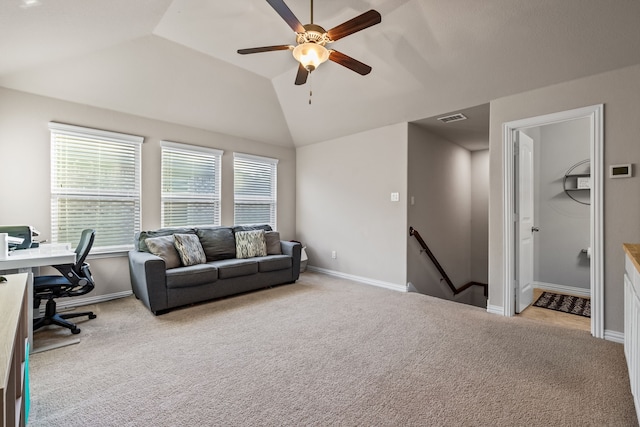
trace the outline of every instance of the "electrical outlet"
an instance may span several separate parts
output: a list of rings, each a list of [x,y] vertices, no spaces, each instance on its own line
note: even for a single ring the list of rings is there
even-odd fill
[[[331,258],[333,259],[337,259],[337,253],[335,250],[331,252]]]

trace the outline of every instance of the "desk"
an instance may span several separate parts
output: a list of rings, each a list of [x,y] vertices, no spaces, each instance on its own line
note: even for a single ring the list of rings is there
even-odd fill
[[[18,250],[10,252],[9,257],[5,259],[0,259],[0,275],[3,271],[12,270],[16,270],[29,273],[27,282],[28,302],[28,336],[30,347],[33,350],[33,268],[62,264],[75,263],[76,259],[76,255],[74,251],[70,249],[70,244],[42,244],[37,248]]]

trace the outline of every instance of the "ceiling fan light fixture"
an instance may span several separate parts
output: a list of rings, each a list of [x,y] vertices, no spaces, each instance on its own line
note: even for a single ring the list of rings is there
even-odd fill
[[[304,85],[311,72],[317,69],[319,65],[328,60],[336,63],[364,76],[371,72],[371,67],[351,57],[333,49],[327,49],[326,45],[380,23],[382,19],[380,13],[372,9],[334,27],[327,31],[322,27],[313,23],[313,0],[310,0],[311,6],[311,23],[303,25],[285,3],[285,0],[266,0],[295,33],[296,37],[296,45],[282,45],[268,46],[245,49],[239,49],[237,53],[243,55],[274,51],[291,50],[295,59],[299,63],[295,81],[295,85]]]
[[[322,45],[316,43],[308,42],[297,45],[294,49],[293,54],[294,58],[308,71],[310,72],[316,69],[319,65],[328,60],[329,56],[329,51]]]

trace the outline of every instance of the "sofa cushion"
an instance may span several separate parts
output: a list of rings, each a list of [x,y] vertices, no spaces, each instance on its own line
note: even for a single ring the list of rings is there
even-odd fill
[[[158,256],[164,260],[166,269],[170,269],[178,267],[181,265],[181,260],[177,251],[174,245],[174,238],[172,234],[168,236],[162,236],[145,239],[145,243],[151,253]]]
[[[167,288],[181,288],[202,285],[215,282],[218,278],[218,270],[214,265],[208,264],[199,264],[187,267],[180,267],[169,270],[166,271],[166,278]]]
[[[280,241],[280,236],[279,232],[275,231],[266,231],[265,234],[266,245],[267,251],[267,255],[278,255],[282,254],[281,246]]]
[[[176,234],[195,234],[196,232],[195,228],[181,227],[171,227],[169,228],[164,228],[156,230],[143,231],[136,233],[135,244],[137,250],[141,251],[150,252],[144,241],[148,238],[152,238],[162,236],[168,236]]]
[[[259,268],[259,272],[267,272],[288,269],[292,267],[292,257],[285,255],[274,255],[270,256],[257,258]]]
[[[214,263],[208,263],[211,265],[215,265],[218,270],[218,279],[225,279],[242,276],[250,275],[258,273],[258,263],[255,258],[253,259],[232,259],[215,261]]]
[[[207,262],[224,259],[236,258],[236,247],[233,229],[230,227],[210,227],[206,228],[197,228],[197,235],[205,253]]]
[[[206,261],[206,257],[197,235],[193,234],[174,234],[174,244],[177,250],[183,265],[188,266],[205,263]]]
[[[236,258],[250,258],[258,256],[267,256],[266,243],[263,230],[253,230],[251,231],[240,231],[235,234],[236,250]]]

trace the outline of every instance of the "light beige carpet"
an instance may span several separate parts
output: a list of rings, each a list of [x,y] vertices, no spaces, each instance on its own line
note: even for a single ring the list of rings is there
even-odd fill
[[[31,356],[32,405],[29,426],[393,426],[634,426],[637,422],[621,345],[590,337],[588,333],[560,328],[525,319],[507,318],[489,314],[482,309],[412,293],[405,294],[307,272],[297,283],[178,310],[156,318],[133,297],[95,305],[97,319],[81,322],[81,343]],[[69,333],[50,330],[36,333],[36,340],[67,338]]]

